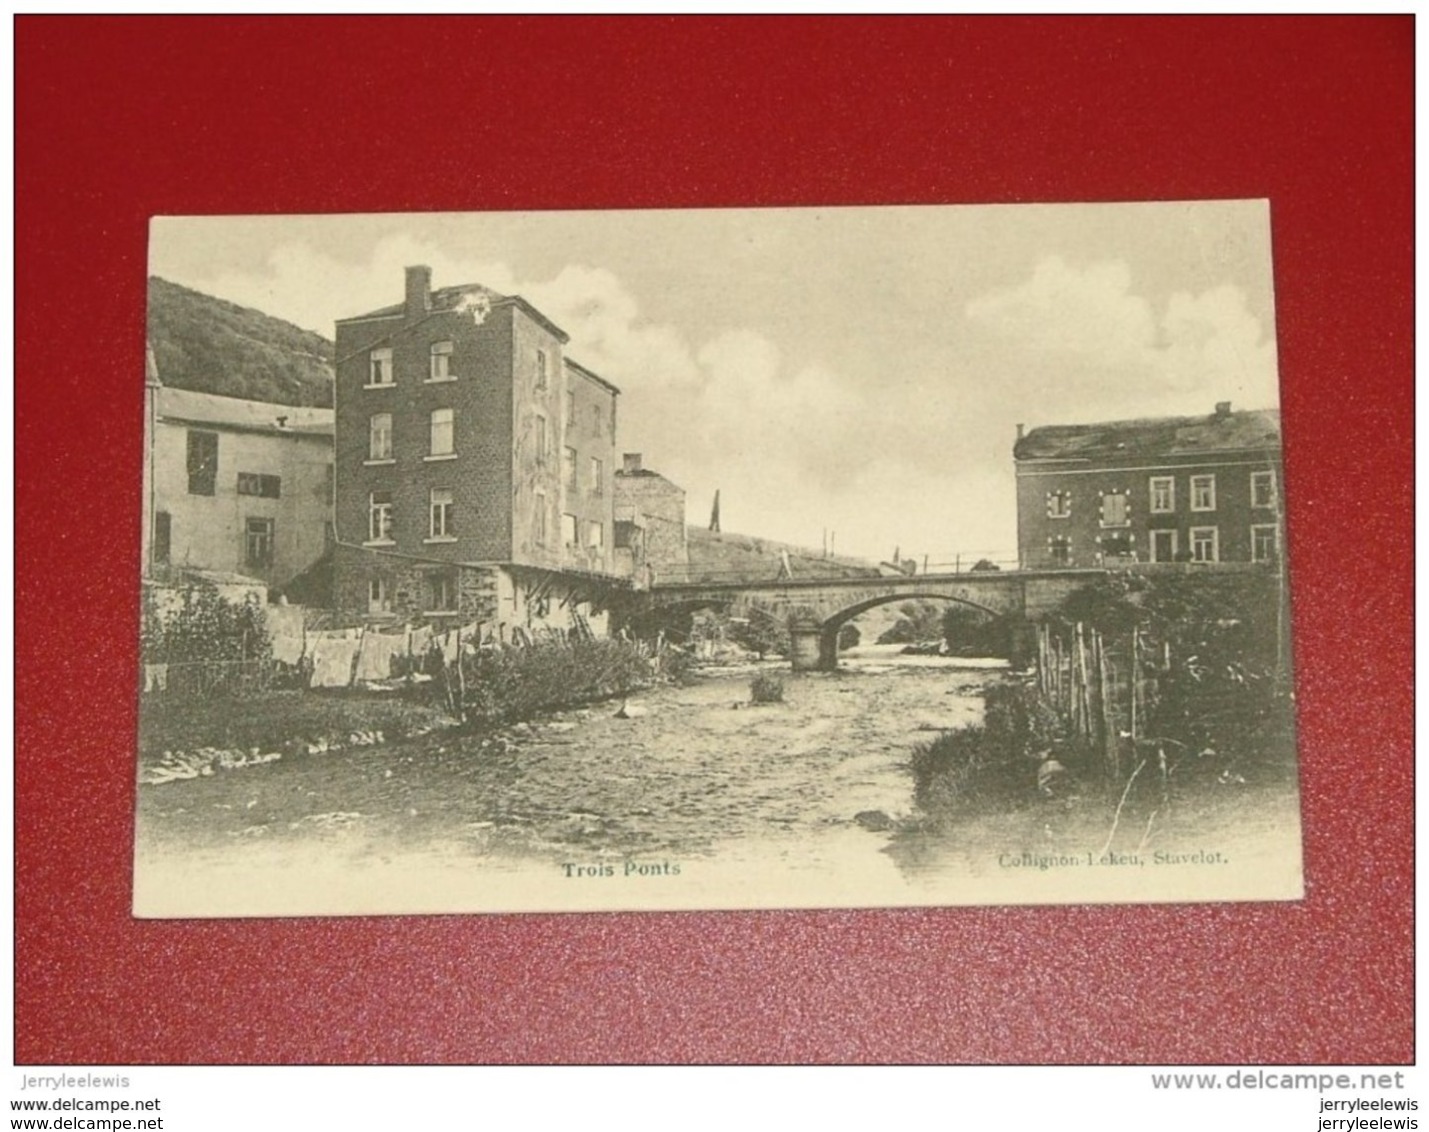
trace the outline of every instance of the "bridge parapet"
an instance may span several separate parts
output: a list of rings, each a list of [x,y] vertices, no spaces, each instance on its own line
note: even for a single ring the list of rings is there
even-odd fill
[[[920,598],[965,603],[995,616],[1025,619],[1053,611],[1071,592],[1107,574],[1105,569],[1012,571],[825,579],[784,579],[776,581],[656,584],[644,597],[648,608],[705,606],[725,608],[737,616],[759,608],[787,618],[791,633],[791,658],[796,669],[831,668],[836,664],[836,640],[839,627],[872,607],[893,602]]]

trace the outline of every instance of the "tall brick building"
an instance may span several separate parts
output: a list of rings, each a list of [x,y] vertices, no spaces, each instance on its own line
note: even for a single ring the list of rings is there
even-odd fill
[[[494,629],[568,625],[573,615],[588,616],[604,587],[615,584],[613,493],[618,388],[565,356],[568,335],[524,299],[470,284],[432,291],[429,267],[410,267],[403,302],[337,322],[335,379],[336,527],[335,591],[338,607],[382,615],[477,619]]]
[[[1027,569],[1175,562],[1275,562],[1283,542],[1280,412],[1274,410],[1233,412],[1226,401],[1204,416],[1041,427],[1019,436],[1014,449],[1020,565]]]

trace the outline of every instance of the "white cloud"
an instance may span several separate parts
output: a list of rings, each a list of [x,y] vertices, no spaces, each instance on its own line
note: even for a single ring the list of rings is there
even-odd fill
[[[965,307],[966,318],[996,370],[988,376],[1021,387],[1044,420],[1089,420],[1097,417],[1207,411],[1216,400],[1231,400],[1259,407],[1277,401],[1275,344],[1248,310],[1243,290],[1226,283],[1199,294],[1174,293],[1160,310],[1134,289],[1131,269],[1123,262],[1094,263],[1079,269],[1054,256],[1038,262],[1029,280],[972,299]]]
[[[834,496],[857,472],[872,424],[864,398],[836,372],[818,365],[790,366],[770,339],[752,329],[729,330],[697,343],[679,328],[645,319],[638,299],[611,270],[576,264],[566,265],[552,280],[523,279],[508,264],[455,257],[433,244],[398,235],[378,241],[367,264],[343,263],[300,242],[276,247],[259,273],[231,272],[179,282],[331,335],[335,319],[399,301],[405,266],[419,262],[432,266],[434,287],[478,281],[502,293],[523,295],[571,335],[570,354],[622,388],[620,447],[645,452],[648,465],[689,487],[692,513],[705,511],[715,488],[723,489],[727,515],[739,518],[735,530],[787,540],[835,508]]]
[[[891,352],[886,373],[855,375],[782,353],[771,337],[749,326],[697,340],[689,329],[647,318],[639,295],[611,270],[571,262],[549,279],[522,278],[510,264],[454,255],[437,243],[392,235],[374,244],[366,263],[344,261],[297,240],[277,246],[259,272],[230,272],[177,281],[332,335],[334,319],[399,301],[405,266],[428,263],[437,287],[473,282],[525,297],[571,334],[570,354],[622,388],[619,444],[688,489],[691,517],[701,521],[719,487],[727,529],[818,546],[824,527],[840,530],[840,549],[885,557],[896,543],[911,554],[1005,548],[1010,543],[1012,422],[1046,423],[1209,410],[1216,400],[1265,405],[1275,402],[1275,350],[1235,286],[1171,295],[1160,308],[1140,292],[1126,263],[1108,261],[1078,268],[1056,258],[1044,259],[1024,281],[969,300],[957,355],[923,361],[947,369],[915,374]]]
[[[1079,272],[1056,256],[1039,261],[1030,280],[1015,287],[998,289],[967,303],[966,314],[970,321],[1030,351],[1072,355],[1115,367],[1131,363],[1153,343],[1156,323],[1149,302],[1131,293],[1131,271],[1120,262],[1094,264]]]

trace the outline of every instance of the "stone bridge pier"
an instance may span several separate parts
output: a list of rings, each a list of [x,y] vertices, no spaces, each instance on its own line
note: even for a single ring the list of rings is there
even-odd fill
[[[791,639],[789,655],[793,671],[834,670],[837,666],[837,626],[831,632],[822,623],[811,620],[794,620],[789,625]]]

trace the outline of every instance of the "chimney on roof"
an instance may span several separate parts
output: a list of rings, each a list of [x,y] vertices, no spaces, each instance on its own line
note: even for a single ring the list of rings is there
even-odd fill
[[[623,454],[623,471],[627,474],[632,474],[639,473],[642,469],[642,453],[627,453]]]
[[[423,265],[406,267],[406,294],[405,311],[408,318],[423,317],[430,309],[431,279],[431,267]]]
[[[1215,415],[1216,419],[1223,419],[1228,418],[1231,414],[1231,401],[1222,401],[1215,404]]]
[[[1017,423],[1016,426],[1017,439],[1021,441],[1024,437],[1025,429],[1025,423]]]

